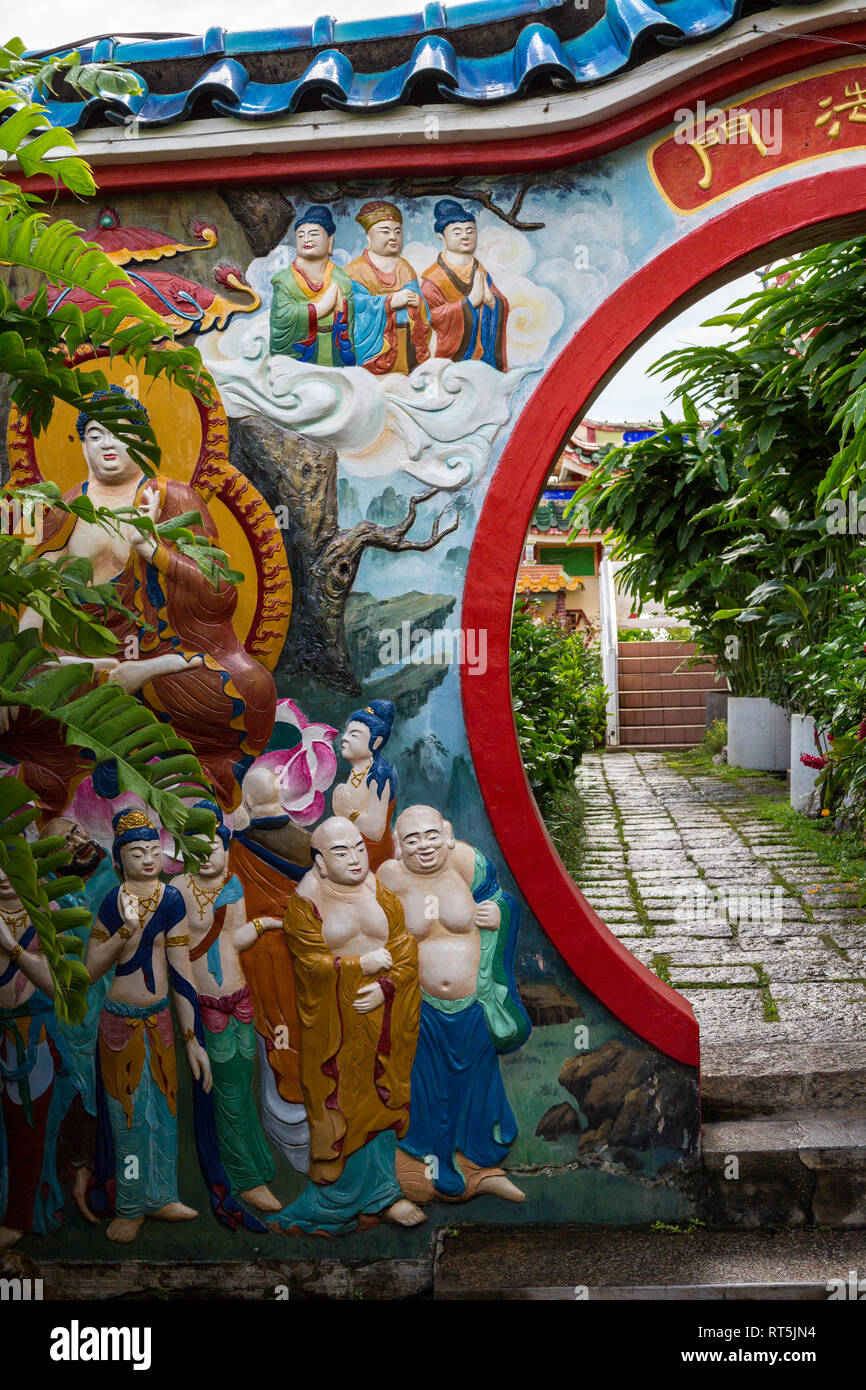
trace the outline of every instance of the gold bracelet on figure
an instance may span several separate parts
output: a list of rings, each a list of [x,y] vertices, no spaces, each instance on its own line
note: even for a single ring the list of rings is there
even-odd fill
[[[110,940],[110,934],[105,927],[96,922],[91,931],[91,939],[100,943],[103,943]]]
[[[261,937],[266,929],[260,918],[255,918],[251,920],[255,929],[256,935],[259,939]]]
[[[132,930],[124,924],[118,930],[118,936],[123,940],[130,940],[133,934]]]
[[[195,1031],[193,1027],[189,1027],[183,1034],[183,1038],[184,1042],[195,1040]]]
[[[20,943],[15,945],[9,953],[10,959],[11,961],[15,961],[18,957],[24,953],[24,948]]]
[[[168,947],[172,947],[176,946],[180,947],[189,945],[189,934],[183,934],[172,937],[167,937],[164,944]]]

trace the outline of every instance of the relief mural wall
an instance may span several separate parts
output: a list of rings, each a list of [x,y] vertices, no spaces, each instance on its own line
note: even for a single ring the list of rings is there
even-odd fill
[[[92,981],[84,1023],[61,1028],[43,991],[45,970],[21,906],[0,882],[0,1241],[64,1260],[213,1258],[273,1248],[316,1255],[330,1236],[354,1259],[417,1253],[453,1214],[489,1221],[642,1221],[686,1215],[683,1175],[698,1142],[697,1075],[636,1038],[579,983],[522,901],[486,818],[463,724],[458,673],[487,669],[486,632],[459,629],[463,579],[483,498],[510,427],[546,364],[604,297],[671,235],[673,214],[657,199],[649,215],[632,196],[635,177],[650,185],[644,156],[627,152],[571,174],[402,191],[390,184],[116,196],[90,232],[204,359],[209,381],[202,400],[100,358],[132,417],[145,411],[163,451],[159,475],[146,479],[114,436],[62,404],[38,439],[13,411],[7,441],[13,482],[47,481],[113,509],[133,504],[161,525],[158,542],[122,525],[114,536],[76,516],[47,514],[39,553],[92,563],[96,581],[116,580],[123,605],[104,617],[121,646],[93,678],[122,685],[190,741],[212,785],[217,831],[208,860],[194,876],[183,874],[172,838],[135,796],[119,790],[112,760],[83,756],[25,710],[4,711],[2,758],[40,797],[42,835],[65,835],[94,918],[85,958]],[[175,538],[187,514],[227,555],[236,583],[205,574]]]

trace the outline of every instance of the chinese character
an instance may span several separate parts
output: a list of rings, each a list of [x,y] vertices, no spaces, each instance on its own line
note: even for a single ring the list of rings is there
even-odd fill
[[[751,141],[762,157],[767,157],[768,150],[754,121],[751,111],[734,111],[730,116],[717,122],[694,140],[688,142],[698,155],[702,163],[703,174],[697,185],[703,190],[709,189],[712,185],[714,173],[706,150],[725,144],[744,143]]]
[[[853,123],[866,123],[866,93],[858,80],[844,88],[846,101],[834,104],[834,98],[830,96],[822,99],[817,103],[824,112],[814,123],[817,128],[828,126],[826,133],[829,139],[837,139],[841,133],[842,123],[836,117],[847,112],[849,121]]]

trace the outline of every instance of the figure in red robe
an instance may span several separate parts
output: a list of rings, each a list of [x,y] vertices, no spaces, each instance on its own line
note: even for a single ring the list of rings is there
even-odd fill
[[[434,208],[434,228],[445,244],[435,264],[423,273],[421,292],[430,312],[432,325],[436,333],[436,356],[456,361],[481,360],[503,372],[507,370],[506,349],[506,331],[509,303],[476,256],[478,236],[475,216],[454,199],[438,200]]]
[[[135,617],[112,608],[96,609],[103,624],[118,638],[118,658],[97,659],[97,680],[115,682],[137,697],[191,744],[225,811],[233,809],[240,801],[240,782],[247,767],[264,749],[273,730],[277,693],[271,673],[246,651],[231,622],[238,602],[237,588],[226,579],[213,583],[190,555],[182,553],[173,542],[144,533],[125,521],[114,531],[58,510],[46,515],[39,553],[54,558],[86,558],[92,566],[95,585],[114,581],[122,603]],[[126,508],[159,524],[193,511],[201,520],[188,529],[217,541],[219,532],[200,495],[184,483],[163,477],[146,478],[121,442],[97,421],[82,413],[76,422],[88,467],[87,481],[65,493],[66,502],[86,494],[95,505],[116,511]],[[60,726],[23,708],[14,716],[2,709],[2,756],[21,764],[20,775],[51,815],[65,810],[79,776],[94,769],[79,749],[67,746]],[[115,795],[110,763],[100,767],[102,795]],[[26,608],[19,626],[42,628],[42,617]],[[147,418],[143,406],[128,396],[131,417]],[[87,659],[64,655],[64,662]]]

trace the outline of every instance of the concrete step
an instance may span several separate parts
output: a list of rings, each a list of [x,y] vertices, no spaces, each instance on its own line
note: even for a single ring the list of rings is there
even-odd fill
[[[823,1109],[845,1110],[866,1108],[866,1042],[778,1044],[757,1041],[733,1044],[707,1044],[701,1050],[701,1097],[704,1122],[710,1121],[772,1115],[777,1112]]]
[[[787,1226],[866,1227],[866,1108],[847,1110],[833,1109],[780,1112],[768,1116],[704,1123],[701,1140],[701,1164],[687,1179],[701,1219],[711,1224],[750,1227]]]
[[[675,1300],[820,1300],[857,1298],[860,1278],[866,1294],[866,1231],[715,1231],[691,1228],[683,1221],[680,1230],[562,1226],[453,1226],[441,1233],[434,1272],[434,1298],[446,1300]]]

